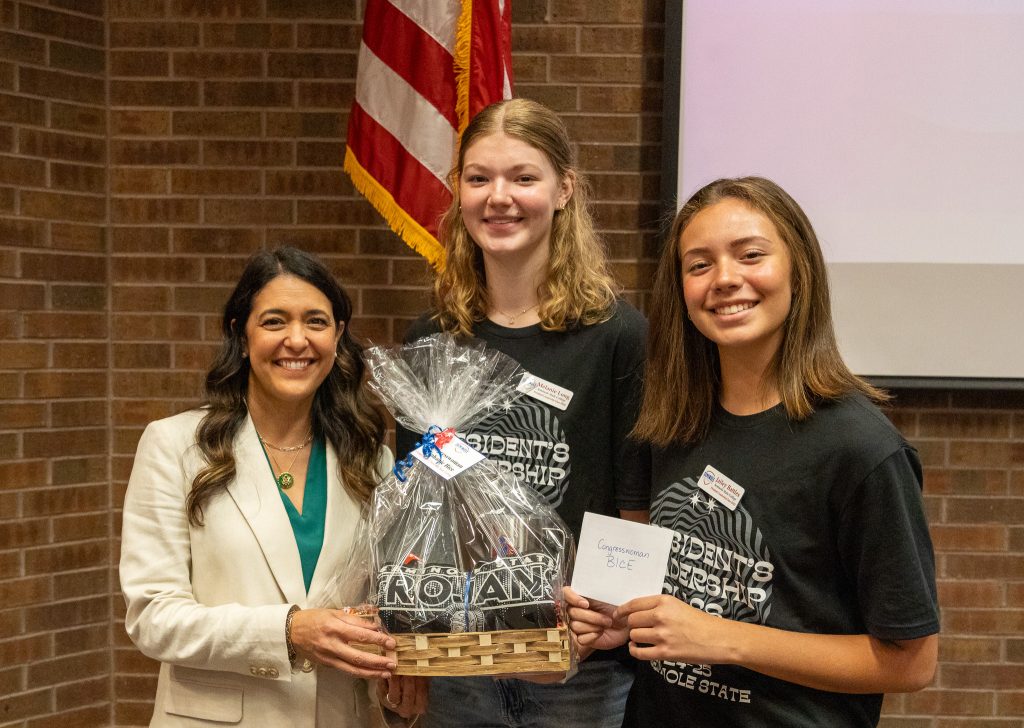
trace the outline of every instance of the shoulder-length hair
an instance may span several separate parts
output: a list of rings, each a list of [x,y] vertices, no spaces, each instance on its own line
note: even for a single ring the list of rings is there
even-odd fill
[[[223,342],[221,348],[206,377],[204,406],[206,411],[197,431],[197,445],[207,464],[195,477],[186,503],[190,522],[201,526],[203,504],[217,491],[225,487],[235,475],[234,440],[247,415],[246,400],[250,369],[245,353],[244,331],[256,296],[274,278],[284,275],[297,277],[317,288],[330,300],[335,323],[345,325],[337,346],[335,364],[315,394],[311,414],[313,436],[330,442],[336,452],[342,484],[358,500],[366,502],[377,483],[376,465],[385,434],[385,422],[379,411],[373,407],[362,385],[365,371],[362,348],[348,332],[352,309],[350,298],[323,263],[312,255],[292,247],[283,246],[269,251],[260,251],[251,257],[225,306],[222,319]]]
[[[605,250],[595,231],[588,205],[589,191],[587,181],[579,172],[565,125],[555,113],[540,103],[519,98],[493,103],[478,113],[466,128],[462,136],[455,165],[449,175],[454,198],[440,221],[439,234],[446,251],[445,261],[434,282],[434,312],[443,329],[462,335],[471,335],[474,324],[486,318],[489,302],[482,253],[469,234],[462,217],[459,185],[467,151],[478,138],[501,132],[524,142],[544,153],[560,180],[571,179],[573,192],[563,209],[554,213],[546,275],[538,290],[540,326],[547,330],[563,330],[570,326],[596,323],[610,318],[616,295],[616,287],[609,272]]]
[[[700,332],[687,315],[683,295],[680,237],[695,215],[710,206],[729,198],[739,200],[769,218],[790,253],[792,301],[789,313],[784,323],[782,342],[767,370],[762,385],[777,389],[790,420],[803,420],[811,414],[816,403],[834,400],[857,390],[879,403],[889,396],[852,374],[841,358],[834,334],[827,272],[820,245],[809,219],[794,199],[777,184],[760,176],[718,180],[698,190],[677,213],[663,249],[657,271],[650,307],[650,321],[643,403],[633,435],[659,446],[700,441],[707,433],[721,383],[717,346]]]

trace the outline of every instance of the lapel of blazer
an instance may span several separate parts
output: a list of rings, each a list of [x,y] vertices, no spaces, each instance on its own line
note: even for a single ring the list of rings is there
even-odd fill
[[[339,477],[337,455],[329,442],[326,447],[327,487],[327,498],[323,546],[311,582],[309,593],[309,603],[315,605],[321,604],[332,607],[346,606],[340,603],[346,580],[354,578],[354,574],[343,573],[338,570],[345,570],[352,548],[356,530],[360,520],[360,507],[343,487]]]
[[[307,603],[298,549],[288,516],[251,420],[248,416],[235,440],[236,477],[227,488],[260,545],[268,565],[286,601],[303,606]]]

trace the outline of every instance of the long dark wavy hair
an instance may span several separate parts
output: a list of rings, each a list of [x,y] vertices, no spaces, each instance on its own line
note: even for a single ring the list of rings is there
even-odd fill
[[[722,178],[699,189],[677,213],[664,246],[653,287],[643,401],[633,435],[659,446],[698,442],[706,436],[721,386],[717,346],[699,331],[686,314],[681,273],[680,237],[697,213],[724,200],[737,199],[770,219],[788,249],[791,261],[792,306],[783,326],[783,340],[761,384],[776,388],[790,420],[807,419],[817,405],[858,391],[876,402],[886,402],[888,395],[853,374],[842,360],[834,334],[827,269],[815,229],[798,203],[774,181],[755,176],[732,179]]]
[[[337,346],[335,364],[315,394],[311,414],[313,436],[330,443],[336,452],[342,484],[359,501],[367,502],[377,482],[376,465],[385,434],[385,422],[379,411],[372,405],[362,385],[365,369],[361,346],[351,337],[349,330],[352,308],[349,297],[324,264],[312,255],[293,247],[284,246],[271,250],[260,251],[250,258],[224,309],[222,321],[223,344],[206,377],[204,404],[206,411],[197,431],[197,444],[207,464],[195,477],[187,501],[189,520],[194,526],[203,524],[203,505],[213,494],[227,485],[235,477],[234,440],[247,415],[245,399],[251,366],[245,355],[245,325],[251,312],[254,298],[273,278],[290,274],[314,286],[330,300],[335,322],[345,324]]]

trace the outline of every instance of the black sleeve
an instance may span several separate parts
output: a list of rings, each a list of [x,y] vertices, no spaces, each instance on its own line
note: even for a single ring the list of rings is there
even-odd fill
[[[616,343],[613,362],[612,449],[614,456],[614,482],[616,507],[621,510],[649,510],[651,485],[650,448],[648,444],[638,442],[629,436],[637,419],[642,393],[642,380],[645,358],[647,323],[642,314],[627,304],[620,304],[620,330]]]
[[[403,337],[403,344],[408,344],[422,337],[442,332],[439,324],[430,311],[422,314],[414,321],[408,327]]]
[[[934,554],[923,509],[921,490],[921,467],[915,450],[906,444],[876,466],[848,495],[840,513],[839,548],[843,563],[856,590],[862,616],[868,633],[879,639],[902,640],[922,637],[939,632],[939,619],[935,580]]]
[[[422,337],[441,332],[437,322],[429,312],[420,315],[407,329],[403,338],[403,344],[408,344]],[[415,433],[406,429],[396,422],[396,459],[401,460],[412,450],[416,447],[423,433]]]
[[[423,433],[417,434],[407,429],[396,423],[396,460],[402,460],[416,447]]]

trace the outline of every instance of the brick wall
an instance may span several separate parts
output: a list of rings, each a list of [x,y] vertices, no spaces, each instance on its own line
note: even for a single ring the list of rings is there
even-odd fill
[[[933,687],[917,694],[886,698],[887,726],[932,728],[979,727],[1019,728],[1024,725],[1024,392],[982,392],[900,391],[892,418],[918,448],[925,467],[925,497],[936,553],[939,595],[943,611],[939,671]]]
[[[55,718],[68,725],[103,725],[109,719],[111,686],[110,617],[110,533],[108,275],[106,220],[105,30],[102,1],[51,4],[0,2],[0,384],[0,723],[53,725]]]
[[[218,311],[247,254],[259,247],[285,241],[322,254],[348,287],[357,305],[356,334],[391,342],[426,304],[427,267],[389,232],[339,171],[361,27],[361,2],[309,0],[0,0],[0,726],[146,725],[155,684],[155,665],[132,648],[123,633],[123,603],[116,589],[118,511],[138,436],[146,422],[193,404],[218,335]],[[945,633],[936,688],[887,700],[885,725],[909,727],[1024,726],[1024,395],[927,391],[901,393],[892,417],[920,448],[926,465],[926,497],[937,549]],[[564,115],[596,191],[595,213],[629,297],[643,306],[656,252],[660,173],[662,1],[513,0],[515,73],[518,93],[547,103]]]

